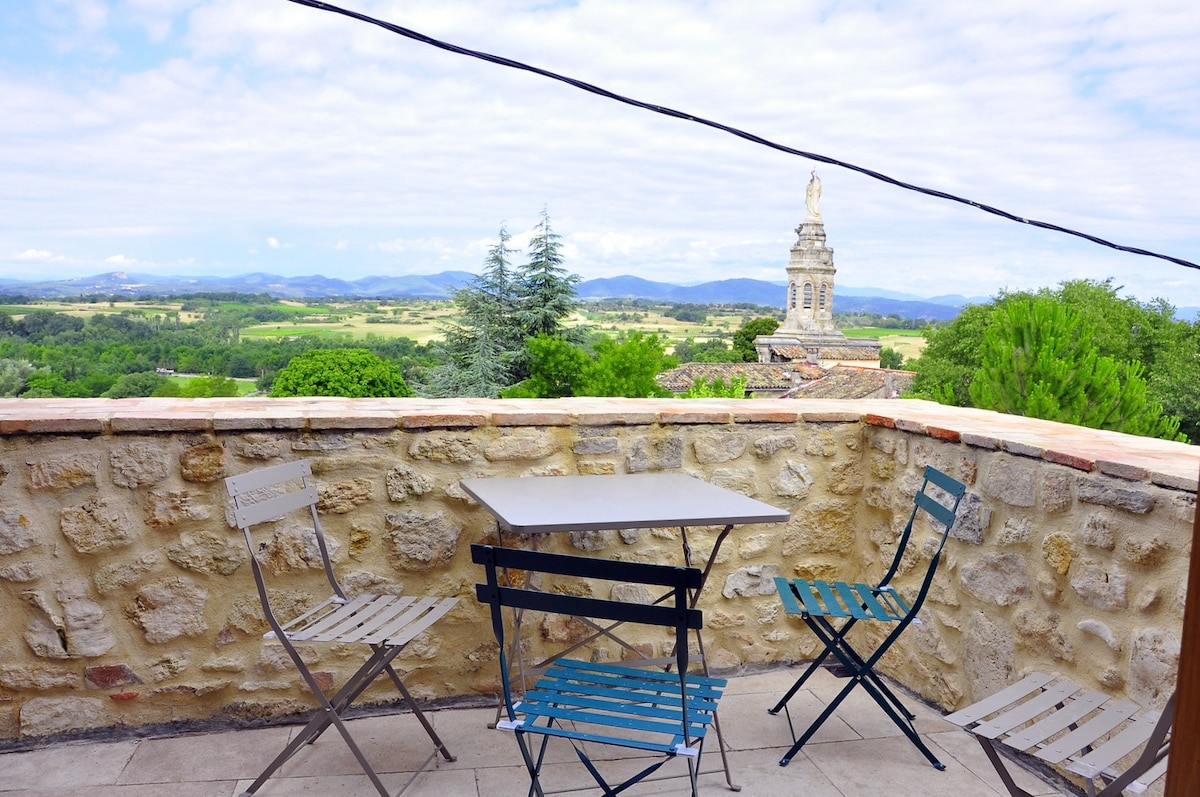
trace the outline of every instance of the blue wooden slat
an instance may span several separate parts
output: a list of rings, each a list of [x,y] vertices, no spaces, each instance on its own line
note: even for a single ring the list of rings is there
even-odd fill
[[[536,704],[536,712],[529,706],[529,713],[552,718],[562,721],[596,725],[627,730],[672,735],[682,735],[682,721],[666,723],[643,719],[628,715],[580,711],[560,707],[554,704]]]
[[[620,689],[631,689],[638,688],[665,693],[668,698],[673,697],[678,703],[679,687],[679,676],[673,673],[616,666],[610,666],[602,669],[594,665],[572,666],[584,664],[576,660],[560,659],[547,669],[543,677],[547,678],[574,679],[597,683],[605,683]],[[701,697],[716,698],[720,696],[726,681],[719,679],[689,674],[686,679],[687,691],[690,698]]]
[[[590,685],[571,684],[560,687],[539,682],[532,691],[525,696],[524,701],[540,700],[554,702],[572,703],[589,700],[620,708],[613,710],[623,710],[627,706],[637,706],[639,711],[644,709],[648,712],[655,711],[659,713],[668,712],[672,715],[678,715],[681,711],[678,700],[669,701],[644,699],[644,695],[631,695],[615,690],[602,688]],[[705,715],[715,711],[716,699],[705,700],[691,699],[688,703],[688,715],[696,715],[696,721],[705,723],[709,721]]]
[[[846,611],[841,605],[834,593],[833,589],[828,582],[820,581],[814,581],[813,585],[824,603],[824,609],[823,614],[835,617],[848,617],[851,613]]]
[[[563,658],[556,660],[554,667],[583,672],[597,672],[628,675],[634,672],[640,680],[658,680],[678,687],[679,679],[678,674],[654,669],[636,668],[627,665],[587,662],[577,659]],[[722,688],[728,684],[726,679],[690,673],[686,676],[689,687],[694,684]]]
[[[799,596],[804,605],[804,609],[802,613],[817,616],[822,616],[826,614],[825,608],[812,590],[812,583],[804,579],[795,579],[794,585]]]
[[[897,621],[901,619],[887,606],[877,600],[874,589],[865,584],[857,583],[852,586],[858,595],[862,604],[866,605],[867,609],[875,619],[886,622]]]
[[[873,619],[869,611],[863,608],[858,597],[852,589],[851,585],[844,582],[834,582],[832,586],[853,617],[860,619]]]
[[[593,742],[674,755],[676,751],[676,745],[682,742],[682,738],[673,739],[668,743],[658,743],[642,740],[596,734],[583,733],[561,726],[542,726],[532,727],[525,725],[523,730],[544,735],[590,742]],[[693,743],[699,737],[693,736]]]
[[[799,615],[804,613],[793,590],[791,583],[786,579],[777,575],[774,579],[775,586],[782,602],[786,613]]]

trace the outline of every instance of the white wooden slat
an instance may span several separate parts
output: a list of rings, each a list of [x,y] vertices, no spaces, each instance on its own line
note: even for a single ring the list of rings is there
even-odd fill
[[[1034,673],[996,693],[944,718],[948,722],[964,727],[1001,710],[1035,692],[1055,678],[1050,675],[1038,672]]]
[[[339,613],[337,622],[312,638],[312,641],[325,642],[359,642],[363,636],[374,631],[377,626],[387,621],[391,614],[391,607],[399,601],[408,606],[415,598],[393,596],[367,595],[368,601],[355,611]]]
[[[1077,724],[1084,718],[1104,705],[1111,698],[1102,692],[1091,690],[1074,696],[1063,706],[1050,715],[1033,724],[1012,733],[1005,739],[1005,743],[1018,749],[1027,750],[1044,742],[1069,727]],[[1067,753],[1075,752],[1084,745],[1080,745]]]
[[[1037,752],[1038,757],[1052,764],[1057,764],[1078,753],[1112,731],[1136,713],[1139,707],[1135,704],[1127,701],[1106,704],[1098,716],[1050,743]]]
[[[310,485],[295,491],[265,499],[258,502],[243,504],[241,500],[236,498],[235,521],[240,528],[245,528],[283,516],[298,509],[307,508],[317,503],[319,496],[316,488]]]
[[[1068,770],[1092,779],[1146,743],[1160,716],[1160,712],[1148,712],[1139,717],[1111,739],[1070,765]]]
[[[263,468],[226,478],[225,483],[230,496],[235,498],[247,493],[266,488],[283,482],[298,481],[311,475],[311,464],[306,460],[300,460]]]
[[[289,632],[289,638],[305,641],[310,640],[317,635],[323,633],[341,621],[347,613],[352,613],[366,605],[370,601],[371,595],[360,596],[345,604],[335,611],[317,620],[309,626]]]
[[[421,599],[401,614],[369,636],[363,638],[362,641],[369,644],[403,645],[428,628],[457,604],[458,598],[448,598],[426,597]]]
[[[1080,686],[1067,681],[1060,681],[1046,687],[1041,693],[1013,707],[1009,710],[990,720],[975,727],[972,732],[985,738],[994,739],[1054,708],[1072,695],[1081,690]]]

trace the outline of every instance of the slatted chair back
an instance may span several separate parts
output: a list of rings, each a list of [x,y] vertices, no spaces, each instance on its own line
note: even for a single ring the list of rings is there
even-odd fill
[[[251,555],[250,560],[262,607],[273,630],[279,635],[278,621],[271,607],[266,580],[258,555],[263,541],[255,539],[256,529],[271,521],[280,520],[295,512],[303,510],[312,529],[324,572],[333,594],[340,599],[345,599],[345,594],[335,575],[326,539],[317,509],[320,498],[318,490],[312,482],[312,471],[310,460],[297,460],[227,477],[225,483],[227,491],[234,503],[233,515],[235,524],[242,532]]]
[[[500,670],[506,719],[497,726],[515,732],[533,784],[532,791],[541,793],[539,783],[541,755],[534,756],[525,745],[524,734],[541,734],[544,742],[550,737],[568,738],[575,746],[580,759],[603,789],[618,791],[649,774],[671,757],[686,756],[695,792],[694,764],[726,681],[689,672],[688,633],[702,627],[702,611],[689,607],[689,592],[699,588],[702,578],[700,569],[631,562],[622,562],[477,544],[472,546],[472,560],[485,568],[486,581],[476,585],[477,600],[490,606],[494,632],[500,649]],[[517,697],[511,684],[505,616],[505,610],[528,610],[600,620],[666,627],[674,630],[674,672],[638,667],[628,663],[599,663],[562,658],[553,661],[531,689]],[[597,743],[660,753],[666,757],[614,789],[605,782],[578,743]],[[560,584],[564,578],[659,587],[671,591],[663,601],[651,605],[575,595]],[[506,585],[506,570],[526,571],[528,584],[535,575],[552,576],[561,590],[545,591]]]

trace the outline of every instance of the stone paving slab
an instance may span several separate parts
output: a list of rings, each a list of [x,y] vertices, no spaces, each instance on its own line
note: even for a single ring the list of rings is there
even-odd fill
[[[806,797],[853,797],[881,793],[894,797],[1005,797],[1000,783],[973,737],[941,720],[937,710],[911,700],[926,740],[947,765],[945,773],[934,769],[869,698],[850,697],[787,767],[778,766],[781,753],[791,743],[785,718],[765,713],[800,674],[794,667],[732,677],[721,711],[734,781],[744,797],[802,794]],[[237,797],[298,728],[294,726],[164,738],[88,744],[62,744],[32,751],[0,754],[0,797],[48,797],[65,793],[88,797]],[[529,784],[512,734],[486,727],[495,717],[494,707],[432,711],[427,715],[457,758],[417,777],[405,797],[525,797]],[[377,797],[336,731],[330,731],[312,748],[303,750],[257,793],[264,797]],[[397,790],[431,747],[411,714],[352,719],[352,731],[390,789]],[[555,741],[544,770],[546,788],[584,786],[592,782],[568,744]],[[793,700],[793,718],[799,724],[812,716],[845,681],[820,671]],[[591,750],[605,776],[618,779],[646,765],[650,760],[607,747]],[[719,770],[700,777],[701,792],[710,796],[728,793],[714,737],[709,738],[703,758],[703,770]],[[686,776],[640,784],[626,794],[688,795]],[[1066,793],[1025,772],[1018,782],[1037,797],[1052,797]],[[686,774],[683,760],[667,762],[659,774]]]

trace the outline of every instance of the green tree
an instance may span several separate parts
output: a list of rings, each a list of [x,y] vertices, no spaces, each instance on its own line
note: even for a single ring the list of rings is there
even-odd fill
[[[980,366],[969,388],[975,406],[1003,412],[1140,435],[1178,439],[1179,419],[1163,414],[1161,405],[1149,398],[1140,363],[1119,364],[1111,357],[1099,355],[1093,341],[1094,330],[1078,311],[1046,296],[1007,302],[992,315],[992,322],[985,332]]]
[[[315,349],[295,358],[277,374],[271,389],[271,397],[308,396],[376,397],[411,396],[410,391],[398,367],[366,349]]]
[[[758,362],[758,356],[754,343],[756,337],[772,335],[778,328],[781,322],[774,318],[758,318],[746,322],[734,333],[733,344],[733,349],[741,353],[741,361],[746,362]]]
[[[15,397],[25,390],[27,378],[34,370],[33,366],[26,361],[6,358],[0,360],[0,397]]]
[[[995,303],[980,305],[967,305],[950,324],[939,327],[926,326],[923,333],[927,343],[919,358],[909,364],[916,373],[909,395],[955,406],[971,406],[970,384],[980,366],[983,334],[995,309]]]
[[[657,383],[655,377],[661,372],[677,366],[679,361],[665,353],[664,343],[654,334],[647,336],[639,332],[633,332],[615,339],[604,335],[593,343],[594,358],[583,367],[576,395],[642,398],[653,397],[668,397],[673,395]]]
[[[903,368],[904,358],[895,348],[885,346],[880,349],[880,367],[894,370]]]
[[[152,371],[120,375],[117,380],[102,396],[116,399],[123,398],[142,397],[170,395],[177,395],[178,391],[169,379]]]
[[[520,324],[526,338],[542,334],[559,335],[564,333],[563,321],[571,315],[577,304],[575,287],[580,281],[579,275],[567,272],[561,252],[561,235],[553,232],[547,210],[543,209],[540,220],[530,241],[528,262],[517,271],[520,299]]]
[[[238,396],[238,386],[234,380],[220,375],[211,375],[203,377],[191,378],[180,391],[181,396],[189,398],[234,397]]]
[[[719,377],[709,380],[703,377],[696,379],[688,390],[679,396],[683,398],[745,398],[747,380],[745,376],[737,376],[730,379],[728,383],[723,379]]]
[[[526,345],[530,374],[525,380],[503,391],[501,395],[507,398],[556,398],[575,395],[585,367],[590,360],[588,353],[580,346],[573,344],[561,337],[543,334],[529,340]]]

